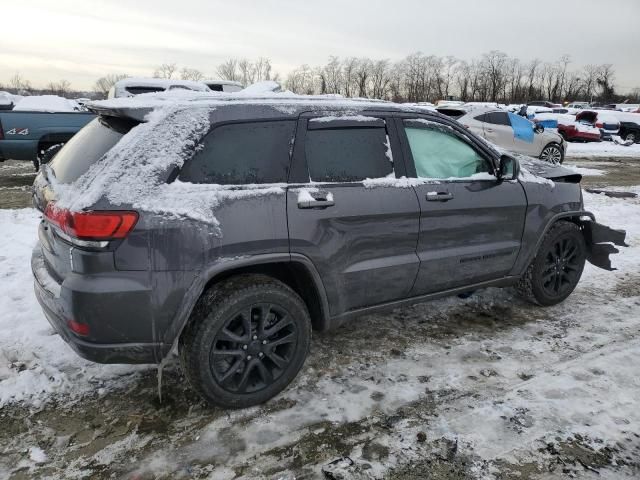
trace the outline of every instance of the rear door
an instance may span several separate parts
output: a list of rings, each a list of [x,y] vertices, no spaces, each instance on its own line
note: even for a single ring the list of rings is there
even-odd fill
[[[511,150],[515,147],[513,131],[509,117],[507,112],[489,112],[484,114],[483,119],[483,125],[484,137],[491,142],[505,149]]]
[[[405,297],[411,290],[418,271],[419,261],[416,252],[419,224],[419,205],[414,191],[404,181],[404,188],[397,185],[406,174],[396,133],[387,116],[366,114],[368,117],[302,116],[298,126],[287,198],[287,210],[291,253],[305,256],[313,262],[321,277],[328,295],[332,315]]]
[[[520,248],[526,209],[526,198],[522,187],[518,182],[510,181],[499,182],[493,173],[494,167],[490,156],[459,128],[414,118],[397,119],[410,177],[415,175],[420,182],[415,188],[421,207],[420,234],[417,252],[421,262],[419,274],[411,295],[426,294],[500,278],[508,274],[515,262]]]

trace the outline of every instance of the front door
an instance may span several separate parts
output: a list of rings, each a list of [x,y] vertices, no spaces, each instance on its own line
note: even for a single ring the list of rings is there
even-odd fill
[[[499,182],[493,174],[492,160],[459,129],[446,125],[407,118],[397,122],[406,154],[408,173],[423,181],[415,188],[421,208],[420,233],[417,251],[420,261],[420,269],[412,294],[417,295],[441,291],[503,277],[511,270],[519,252],[525,219],[526,199],[522,186],[516,181]]]
[[[409,295],[418,271],[419,261],[416,252],[419,224],[419,205],[414,191],[409,185],[399,189],[395,184],[400,177],[406,174],[395,130],[387,131],[388,118],[371,116],[344,116],[302,117],[297,132],[287,198],[287,210],[291,253],[305,256],[313,262],[321,277],[328,295],[333,316],[358,308],[391,301]]]

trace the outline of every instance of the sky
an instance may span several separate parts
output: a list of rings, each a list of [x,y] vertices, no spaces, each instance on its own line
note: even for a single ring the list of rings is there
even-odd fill
[[[35,86],[43,87],[51,81],[69,80],[75,89],[90,89],[97,78],[111,73],[150,77],[158,64],[172,63],[201,70],[207,77],[216,78],[215,67],[230,57],[247,58],[268,57],[282,77],[301,64],[317,65],[325,63],[330,55],[399,59],[417,51],[441,56],[452,55],[467,61],[491,50],[501,50],[524,61],[536,58],[553,62],[565,53],[571,56],[573,68],[588,64],[612,63],[615,68],[615,84],[622,93],[640,86],[640,0],[325,0],[321,2],[298,0],[53,0],[0,0],[0,83],[7,83],[17,71]]]

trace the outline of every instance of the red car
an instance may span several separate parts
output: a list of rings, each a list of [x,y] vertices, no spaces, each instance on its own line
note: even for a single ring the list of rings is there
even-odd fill
[[[562,117],[570,117],[568,120],[558,119],[558,131],[566,141],[601,142],[601,131],[596,125],[597,113],[593,111],[583,111],[576,114],[575,119],[568,115],[562,115]]]

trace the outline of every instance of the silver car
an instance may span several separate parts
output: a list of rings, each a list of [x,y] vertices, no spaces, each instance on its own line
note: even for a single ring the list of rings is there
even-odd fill
[[[492,143],[500,147],[513,152],[538,158],[553,163],[562,163],[566,152],[566,143],[554,128],[545,130],[542,125],[537,125],[519,115],[497,108],[495,109],[475,109],[471,110],[455,109],[438,109],[438,111],[454,118],[468,129]]]

